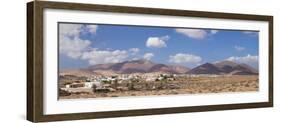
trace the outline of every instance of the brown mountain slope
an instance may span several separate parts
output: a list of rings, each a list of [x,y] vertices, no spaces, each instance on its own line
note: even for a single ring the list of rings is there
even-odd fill
[[[214,65],[210,63],[207,63],[203,64],[194,68],[187,72],[187,73],[192,74],[220,74],[220,72],[221,72],[219,68]]]
[[[240,75],[256,75],[258,74],[258,70],[256,70],[248,65],[246,64],[240,64],[230,61],[220,61],[222,62],[217,62],[212,64],[210,63],[206,63],[202,65],[198,66],[194,68],[188,72],[186,73],[193,74],[223,74]]]
[[[168,73],[176,74],[181,73],[185,73],[190,69],[183,66],[168,65],[162,64],[158,64],[148,60],[135,60],[131,61],[127,61],[119,63],[111,64],[102,64],[91,66],[87,68],[89,71],[96,72],[108,71],[112,71],[116,73],[122,74],[139,73],[149,73],[153,72]]]
[[[190,70],[189,68],[182,66],[176,65],[172,65],[158,64],[148,60],[134,60],[132,61],[127,61],[119,63],[101,64],[90,66],[88,68],[82,69],[74,69],[64,70],[60,71],[60,74],[64,74],[81,75],[87,76],[93,74],[99,74],[103,75],[110,74],[121,74],[142,73],[154,73],[156,72],[161,73],[180,74],[184,73],[193,74],[221,74],[242,75],[257,75],[259,71],[246,64],[239,64],[234,62],[228,61],[224,61],[213,63],[206,63],[196,67]]]

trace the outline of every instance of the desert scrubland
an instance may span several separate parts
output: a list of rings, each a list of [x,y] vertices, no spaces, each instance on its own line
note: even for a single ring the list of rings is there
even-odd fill
[[[194,76],[186,74],[187,75],[161,75],[163,74],[157,76],[154,81],[152,78],[150,81],[142,77],[138,76],[132,79],[123,79],[125,80],[118,79],[118,76],[111,77],[110,81],[94,82],[91,83],[86,77],[68,76],[61,79],[59,84],[60,88],[59,99],[69,99],[90,98],[113,97],[143,96],[164,95],[190,94],[197,94],[220,93],[238,92],[242,92],[259,91],[259,84],[258,75],[194,75]],[[73,85],[70,87],[67,88],[67,85]],[[85,86],[88,85],[88,87]]]

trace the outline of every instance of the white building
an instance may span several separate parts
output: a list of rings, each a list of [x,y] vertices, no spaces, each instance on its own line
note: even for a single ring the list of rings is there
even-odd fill
[[[87,88],[92,88],[93,86],[94,85],[98,87],[101,87],[102,85],[102,83],[98,81],[93,81],[95,82],[86,82],[84,87]]]

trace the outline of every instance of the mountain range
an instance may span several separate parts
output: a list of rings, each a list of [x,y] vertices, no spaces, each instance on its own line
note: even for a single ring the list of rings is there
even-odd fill
[[[194,74],[216,74],[218,75],[223,74],[240,75],[257,75],[259,71],[250,66],[246,64],[240,64],[230,61],[220,61],[222,62],[210,63],[206,63],[196,67],[187,72],[187,73]]]
[[[198,66],[192,69],[188,68],[184,66],[176,65],[170,65],[155,63],[149,60],[134,60],[130,61],[127,61],[119,63],[99,64],[87,67],[88,68],[78,69],[71,69],[59,71],[62,73],[69,74],[82,74],[86,75],[95,74],[121,74],[142,73],[160,73],[181,74],[215,74],[219,75],[221,74],[242,75],[257,75],[258,71],[250,66],[246,64],[241,64],[229,61],[223,61],[212,63],[206,63]]]
[[[174,74],[184,73],[188,72],[190,69],[186,67],[183,66],[173,65],[158,64],[148,60],[134,60],[132,61],[127,61],[119,63],[112,64],[102,64],[91,66],[87,68],[89,71],[98,72],[104,72],[104,71],[117,73],[121,74],[140,73],[150,73],[154,72],[171,73],[176,73]]]

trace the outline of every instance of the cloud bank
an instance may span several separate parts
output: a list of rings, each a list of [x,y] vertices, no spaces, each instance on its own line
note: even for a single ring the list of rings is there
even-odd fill
[[[147,53],[145,54],[144,54],[143,58],[147,60],[150,60],[153,56],[154,58],[154,54],[152,53]]]
[[[124,50],[118,50],[110,51],[94,49],[93,50],[88,52],[84,52],[81,57],[82,60],[88,60],[89,64],[91,65],[100,64],[113,63],[117,63],[125,61],[128,57],[129,55],[128,51]]]
[[[97,30],[98,26],[94,25],[86,25],[88,26],[81,24],[69,24],[65,23],[63,24],[59,24],[59,47],[60,53],[65,55],[69,57],[74,59],[78,59],[83,53],[84,51],[88,49],[91,43],[92,42],[88,40],[84,40],[80,38],[81,33],[90,33],[95,34]]]
[[[176,31],[176,32],[184,35],[190,38],[191,38],[199,40],[206,38],[208,35],[213,35],[218,33],[220,31],[216,30],[212,30],[196,29],[188,29],[182,28],[178,28],[174,30]]]
[[[169,62],[173,63],[182,64],[197,64],[201,62],[202,60],[203,59],[199,56],[191,54],[178,53],[174,55],[170,55],[169,58]]]
[[[255,55],[252,55],[248,54],[248,55],[240,57],[238,56],[233,56],[226,59],[227,60],[239,63],[242,63],[247,64],[257,69],[258,67],[258,59],[259,59],[257,55],[253,56]]]

